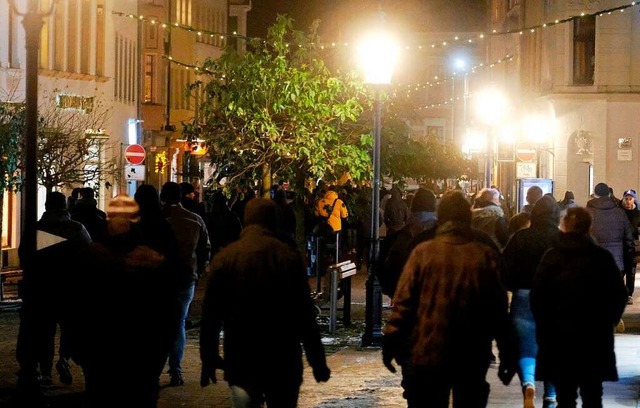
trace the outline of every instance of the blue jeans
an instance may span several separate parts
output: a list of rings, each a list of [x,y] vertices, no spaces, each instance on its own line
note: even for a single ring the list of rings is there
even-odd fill
[[[181,374],[182,370],[181,363],[183,359],[186,342],[186,337],[185,324],[188,314],[190,305],[194,297],[195,287],[195,280],[188,288],[179,292],[177,300],[179,307],[179,326],[169,354],[169,360],[168,358],[169,367],[168,371],[170,375]]]
[[[517,338],[519,354],[519,367],[518,374],[523,387],[530,385],[535,387],[535,376],[536,360],[538,349],[536,338],[536,325],[530,308],[529,297],[530,290],[526,289],[518,289],[513,294],[511,304],[511,319],[514,326]],[[544,381],[544,398],[556,398],[556,393],[555,388],[551,382]]]

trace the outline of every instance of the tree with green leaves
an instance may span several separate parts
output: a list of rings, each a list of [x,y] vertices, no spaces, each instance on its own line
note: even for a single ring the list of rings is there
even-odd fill
[[[184,125],[184,135],[191,139],[200,138],[206,140],[209,156],[218,180],[225,176],[230,187],[261,180],[262,192],[268,191],[273,178],[290,179],[300,188],[307,178],[336,179],[348,171],[355,180],[369,179],[371,167],[369,152],[372,142],[369,126],[363,126],[358,119],[371,100],[370,95],[355,74],[330,70],[324,62],[318,46],[317,23],[306,33],[294,30],[291,19],[280,15],[269,31],[266,41],[251,40],[247,52],[241,55],[229,48],[218,60],[207,60],[203,67],[214,75],[207,83],[199,81],[191,86],[190,90],[201,98],[198,115],[194,121]]]

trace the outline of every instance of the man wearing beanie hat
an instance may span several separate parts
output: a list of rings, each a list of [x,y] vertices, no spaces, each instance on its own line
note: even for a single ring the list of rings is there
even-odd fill
[[[412,203],[410,216],[406,223],[400,230],[386,236],[386,238],[382,241],[380,251],[380,258],[379,277],[383,293],[393,298],[397,283],[405,263],[413,247],[414,238],[423,232],[431,230],[435,236],[435,227],[437,222],[436,209],[436,196],[432,190],[423,188],[419,188],[415,194]]]
[[[445,193],[437,209],[439,224],[435,239],[420,244],[412,251],[398,283],[391,315],[384,330],[383,343],[383,364],[394,373],[393,358],[402,365],[404,394],[409,406],[424,407],[428,406],[445,407],[449,405],[449,394],[453,390],[453,405],[458,406],[486,406],[489,392],[486,377],[490,362],[492,340],[496,339],[500,355],[499,377],[507,384],[516,372],[515,350],[512,341],[507,309],[507,294],[501,283],[498,268],[500,253],[489,246],[475,241],[471,226],[471,205],[460,191]]]
[[[611,199],[609,186],[604,183],[598,183],[595,187],[594,192],[596,197],[588,201],[586,208],[591,213],[592,219],[592,235],[600,246],[609,250],[612,254],[621,273],[624,273],[625,267],[625,259],[628,261],[630,254],[634,253],[633,230],[632,226],[623,209],[621,208]]]
[[[634,250],[627,253],[625,258],[624,267],[624,278],[627,290],[628,296],[627,304],[633,304],[633,296],[635,284],[636,260],[640,254],[640,250],[638,242],[639,238],[638,228],[640,227],[640,210],[637,205],[637,194],[635,190],[630,189],[623,193],[623,198],[620,204],[632,226],[632,233],[634,241]]]
[[[184,208],[180,202],[182,196],[180,185],[174,182],[166,182],[161,189],[160,198],[163,204],[162,212],[169,222],[179,244],[178,251],[178,269],[177,273],[178,279],[177,285],[178,295],[177,301],[180,308],[180,315],[174,345],[168,356],[168,360],[170,380],[170,386],[181,386],[185,384],[182,375],[182,364],[186,343],[186,323],[190,307],[195,291],[196,282],[205,271],[210,259],[211,247],[207,229],[204,221],[199,215]]]
[[[302,348],[317,382],[329,381],[330,373],[316,320],[303,260],[300,252],[278,238],[277,205],[270,199],[255,198],[247,203],[240,239],[223,248],[213,259],[203,305],[200,338],[200,353],[202,364],[201,385],[206,386],[211,382],[216,383],[216,370],[222,369],[233,399],[241,406],[260,406],[263,400],[270,406],[295,407],[303,377]],[[277,336],[264,335],[273,331],[273,310],[287,310],[287,322],[279,327]],[[224,329],[224,362],[219,354],[220,333]],[[256,307],[256,305],[269,305],[269,307]]]

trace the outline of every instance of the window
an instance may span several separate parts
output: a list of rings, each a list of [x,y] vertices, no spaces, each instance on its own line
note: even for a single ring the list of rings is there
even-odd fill
[[[156,79],[157,73],[157,60],[155,54],[145,54],[145,63],[144,86],[144,103],[152,103],[156,102],[155,97],[154,87]]]
[[[573,85],[594,85],[595,59],[595,25],[596,17],[593,15],[579,18],[574,21],[573,52]]]

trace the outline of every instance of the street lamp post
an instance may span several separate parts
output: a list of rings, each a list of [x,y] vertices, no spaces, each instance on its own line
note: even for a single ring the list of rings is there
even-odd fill
[[[24,187],[22,191],[22,232],[21,245],[24,251],[23,260],[32,260],[36,250],[37,197],[37,151],[38,129],[38,58],[40,43],[40,37],[45,17],[51,16],[56,1],[52,1],[49,10],[41,12],[38,0],[29,0],[27,9],[24,13],[18,10],[14,0],[8,0],[13,13],[23,17],[23,24],[25,31],[26,64],[25,97],[26,106],[25,110],[24,177]],[[27,267],[25,274],[29,272]]]
[[[373,110],[373,130],[374,142],[372,155],[373,175],[371,202],[371,216],[370,220],[371,232],[371,242],[369,254],[368,271],[366,286],[365,329],[362,340],[362,346],[380,346],[382,339],[382,291],[376,268],[378,263],[380,242],[379,231],[380,189],[380,164],[381,118],[382,113],[381,104],[381,93],[384,87],[390,84],[391,78],[397,55],[398,48],[388,35],[379,32],[368,38],[359,48],[365,73],[365,83],[370,84],[374,87],[375,96]]]

